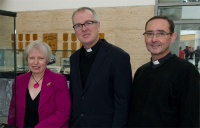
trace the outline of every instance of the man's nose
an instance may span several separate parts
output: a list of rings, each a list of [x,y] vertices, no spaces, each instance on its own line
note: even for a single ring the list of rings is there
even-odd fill
[[[158,38],[156,34],[154,34],[152,38],[152,41],[155,42],[159,39]]]
[[[82,26],[82,30],[85,31],[87,28],[84,23]]]

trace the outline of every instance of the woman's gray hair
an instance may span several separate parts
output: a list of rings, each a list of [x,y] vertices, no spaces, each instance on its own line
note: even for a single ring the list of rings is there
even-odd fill
[[[52,55],[52,51],[49,45],[46,43],[40,40],[37,40],[32,42],[25,48],[24,53],[24,57],[26,61],[28,61],[28,57],[31,52],[35,49],[40,51],[44,53],[47,60],[47,63],[49,63],[51,59]]]

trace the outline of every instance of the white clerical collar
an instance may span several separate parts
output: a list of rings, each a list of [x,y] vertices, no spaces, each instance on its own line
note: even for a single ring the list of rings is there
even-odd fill
[[[156,65],[160,64],[160,63],[157,59],[156,61],[152,61],[153,64]]]
[[[90,48],[86,49],[86,52],[92,52],[92,50],[93,49]]]

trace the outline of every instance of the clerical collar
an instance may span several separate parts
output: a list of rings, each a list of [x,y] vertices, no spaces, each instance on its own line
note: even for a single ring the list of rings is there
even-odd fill
[[[152,61],[153,64],[156,65],[160,64],[160,63],[157,59],[156,61]]]
[[[85,54],[89,59],[92,55],[96,54],[102,43],[101,44],[101,40],[98,40],[98,41],[95,45],[90,48],[86,49],[84,47],[85,51],[84,49],[85,52]]]
[[[154,61],[152,61],[152,67],[155,68],[162,64],[170,58],[172,57],[171,51],[170,53],[169,53],[164,57],[158,60]]]
[[[90,48],[86,49],[86,52],[92,52],[92,50],[93,49]]]
[[[99,40],[95,45],[90,48],[85,49],[84,47],[85,51],[88,52],[92,52],[97,50],[99,46]]]

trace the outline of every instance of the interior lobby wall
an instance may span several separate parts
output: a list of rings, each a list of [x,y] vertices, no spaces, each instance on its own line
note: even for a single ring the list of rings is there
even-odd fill
[[[16,12],[23,11],[30,11],[47,10],[66,9],[70,9],[77,8],[85,6],[90,7],[109,7],[128,6],[138,6],[155,5],[155,0],[0,0],[0,8],[1,10],[14,11],[18,11]]]
[[[147,6],[138,6],[116,7],[97,7],[93,9],[95,9],[100,20],[101,25],[100,32],[105,34],[105,39],[109,42],[115,45],[120,47],[129,53],[131,60],[132,69],[133,75],[138,67],[150,60],[150,55],[146,48],[143,35],[144,29],[145,24],[148,19],[154,15],[154,5],[149,5]],[[54,10],[32,11],[23,11],[17,12],[16,25],[17,34],[23,34],[23,36],[26,34],[38,34],[38,40],[42,40],[43,33],[58,33],[58,49],[62,51],[63,37],[62,37],[63,33],[70,33],[68,34],[74,33],[72,26],[71,16],[74,10],[75,9],[60,9],[58,10]],[[23,40],[24,45],[25,47],[25,40]],[[30,40],[32,42],[32,35]],[[70,39],[68,42],[70,43]],[[17,41],[18,44],[18,38]]]

